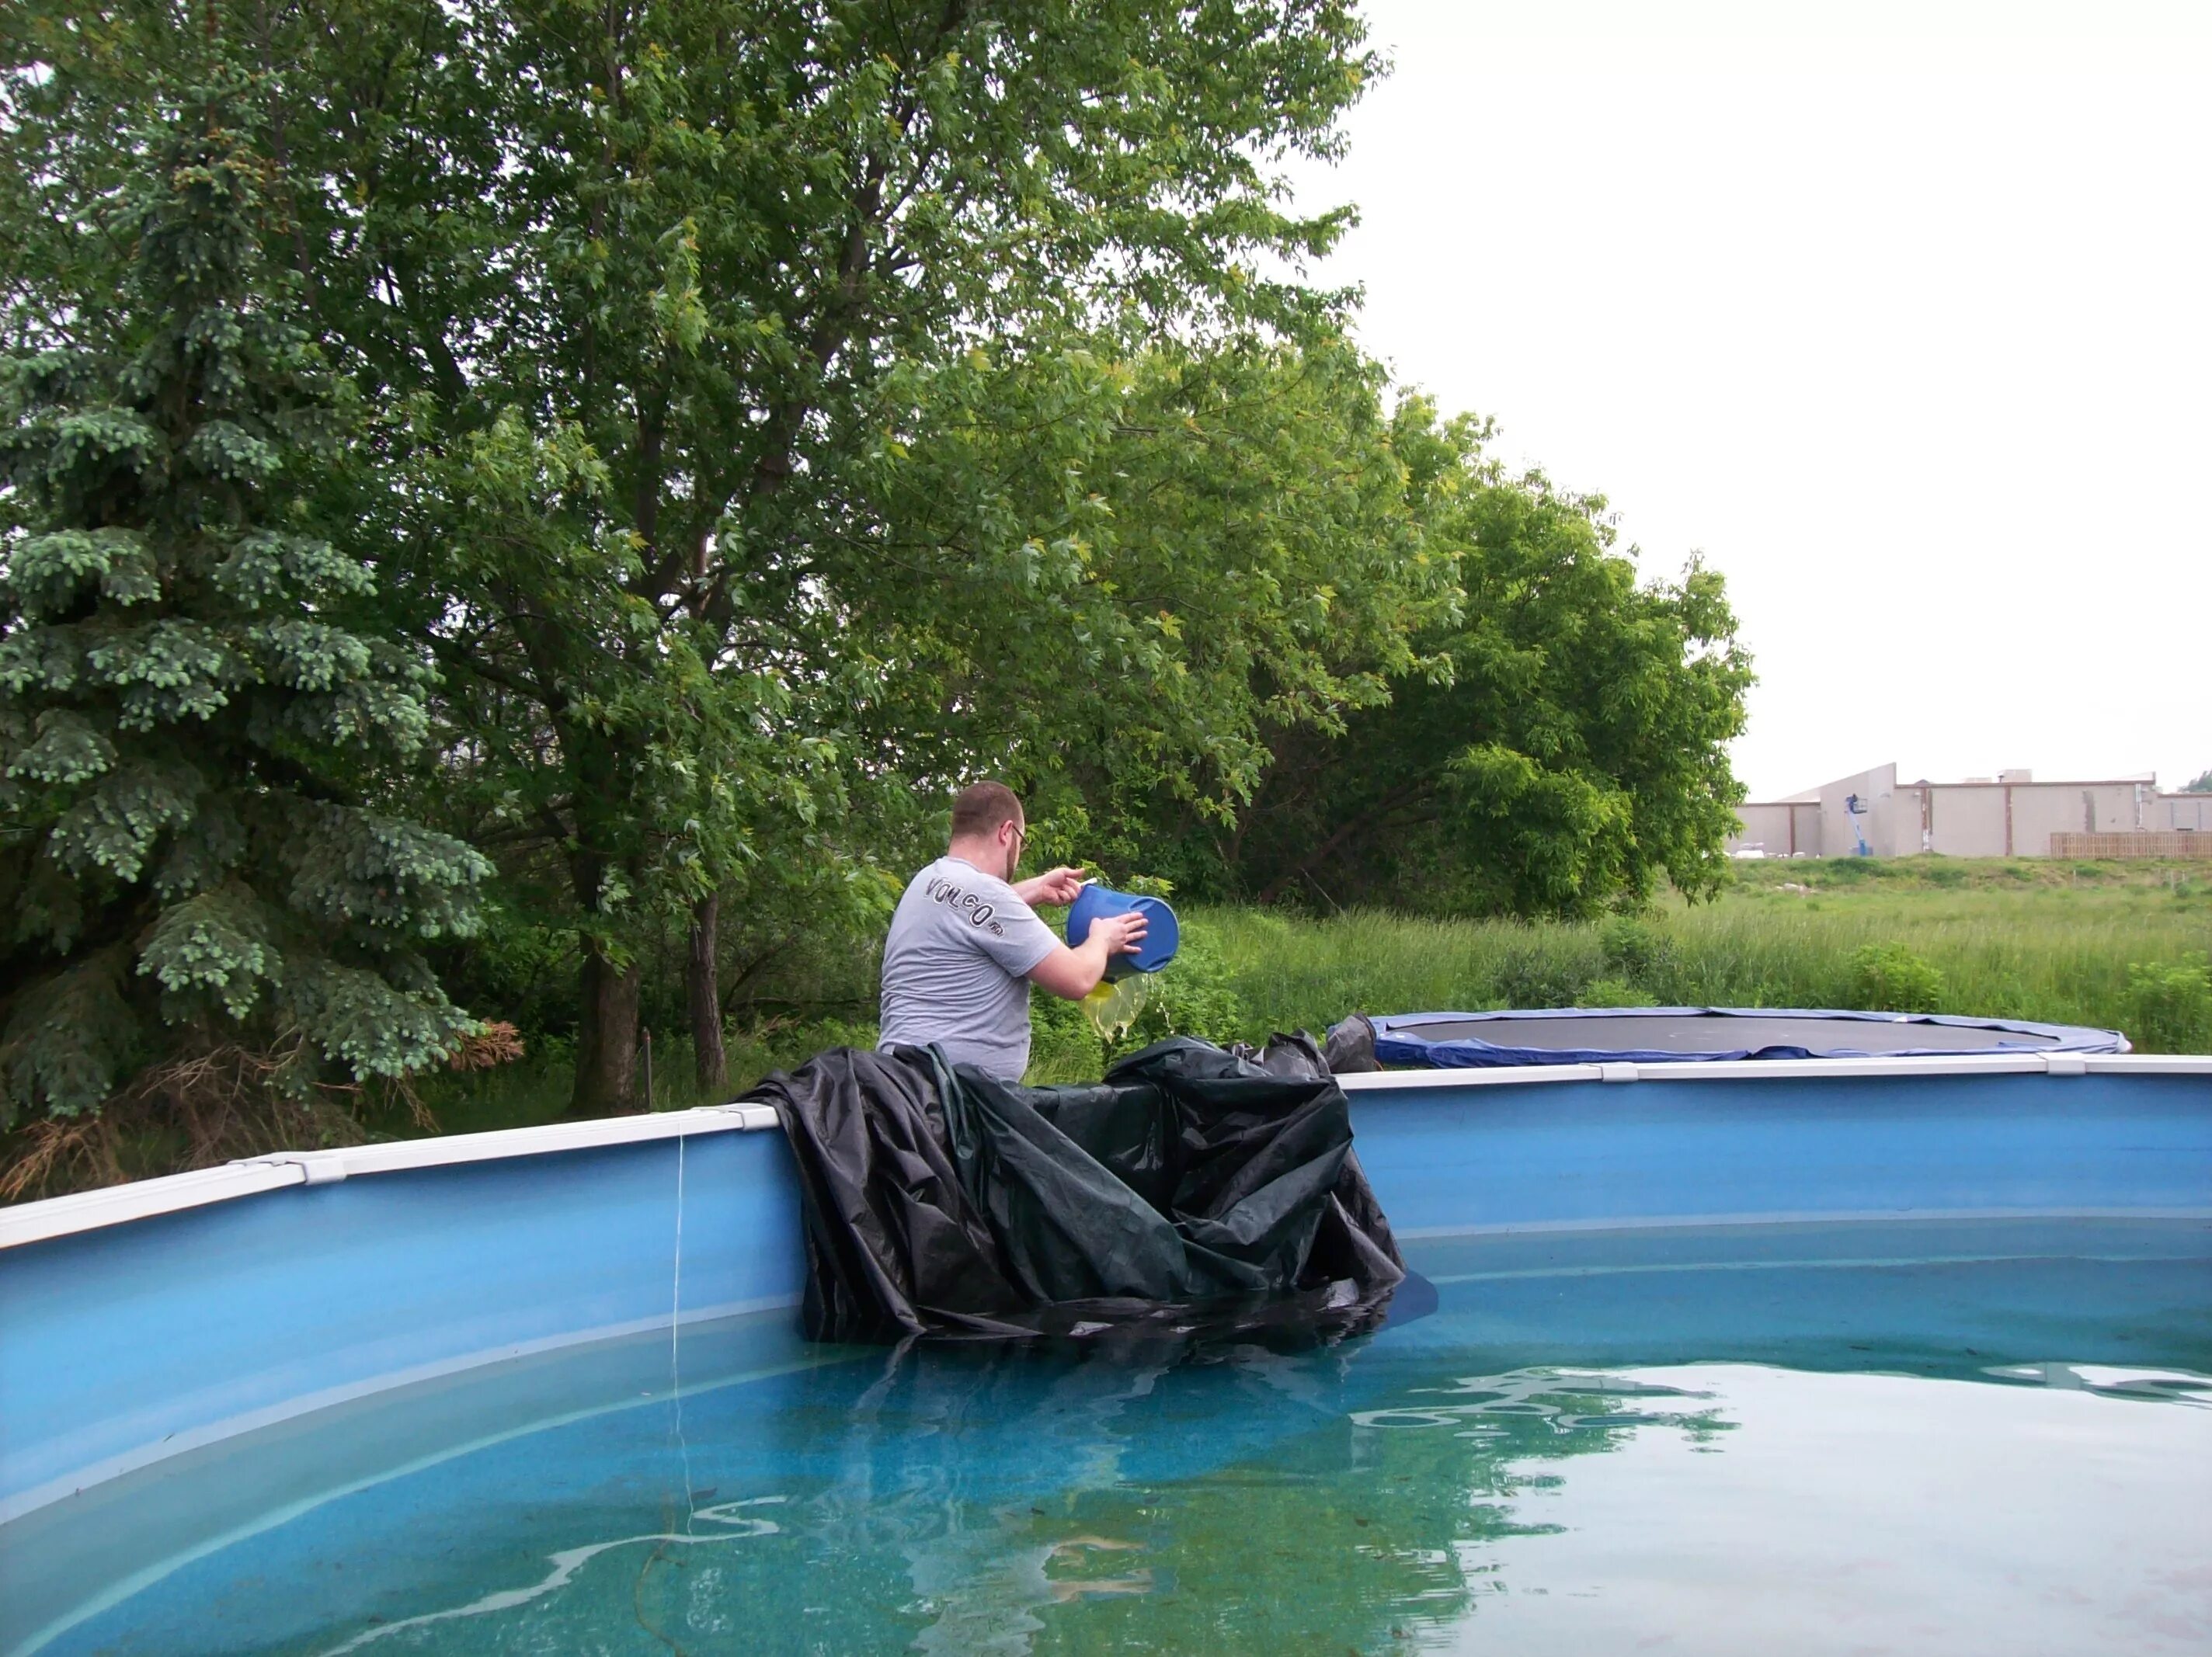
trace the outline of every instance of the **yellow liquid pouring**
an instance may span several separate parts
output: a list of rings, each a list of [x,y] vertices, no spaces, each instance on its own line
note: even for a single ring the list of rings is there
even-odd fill
[[[1148,979],[1146,974],[1133,974],[1121,979],[1103,980],[1080,1001],[1082,1011],[1102,1040],[1110,1044],[1118,1041],[1132,1026],[1143,1010],[1148,997]]]

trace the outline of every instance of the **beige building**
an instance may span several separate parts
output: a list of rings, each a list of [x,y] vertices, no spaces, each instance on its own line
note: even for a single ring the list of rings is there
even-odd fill
[[[2024,768],[1959,782],[1899,781],[1893,763],[1835,780],[1783,800],[1747,803],[1738,808],[1741,832],[1727,844],[1731,855],[1848,857],[1862,849],[1878,857],[1929,852],[1959,857],[2120,856],[2131,851],[2172,855],[2197,855],[2201,844],[2176,835],[2212,835],[2212,795],[2160,792],[2154,774],[2101,780],[2039,780]],[[2075,836],[2100,836],[2094,847],[2072,843]],[[2203,854],[2212,855],[2212,839],[2201,843]]]

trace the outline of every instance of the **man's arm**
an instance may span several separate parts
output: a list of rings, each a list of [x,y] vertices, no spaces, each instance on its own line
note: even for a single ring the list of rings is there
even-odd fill
[[[1064,905],[1073,902],[1085,883],[1080,869],[1064,865],[1012,885],[1012,889],[1024,901],[1034,907],[1039,904]]]
[[[1030,981],[1063,1000],[1080,1000],[1101,982],[1114,956],[1133,953],[1141,944],[1146,931],[1146,918],[1139,912],[1102,917],[1093,922],[1083,944],[1074,949],[1060,944],[1027,974]]]

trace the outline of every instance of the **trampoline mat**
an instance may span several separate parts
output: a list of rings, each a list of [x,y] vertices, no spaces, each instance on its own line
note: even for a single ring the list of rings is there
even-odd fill
[[[2062,1036],[2014,1029],[1876,1020],[1727,1015],[1650,1017],[1580,1016],[1570,1018],[1486,1018],[1393,1025],[1389,1033],[1395,1039],[1434,1042],[1474,1041],[1498,1047],[1532,1049],[1650,1051],[1696,1053],[1782,1047],[1855,1053],[2042,1048],[2060,1046]]]

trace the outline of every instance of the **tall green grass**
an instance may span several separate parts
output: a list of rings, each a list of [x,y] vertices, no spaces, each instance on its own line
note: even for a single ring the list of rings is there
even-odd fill
[[[1828,879],[1826,865],[1793,865],[1808,891],[1746,882],[1705,905],[1665,904],[1650,917],[1578,926],[1420,920],[1367,912],[1304,921],[1251,910],[1203,910],[1190,919],[1218,938],[1233,967],[1231,984],[1258,1025],[1320,1027],[1355,1008],[1372,1012],[1599,1005],[1718,1005],[1774,1007],[1852,1007],[1870,1005],[1862,956],[1872,946],[1899,947],[1923,959],[1941,978],[1934,1010],[2128,1029],[2145,1012],[2147,992],[2131,966],[2185,969],[2191,956],[2212,947],[2212,886],[2141,879],[2071,886],[2039,881],[2008,888]],[[2171,1029],[2191,1029],[2185,1012],[2166,1021]]]
[[[2212,873],[2141,865],[1931,860],[1795,862],[1753,867],[1713,901],[1692,906],[1672,898],[1647,915],[1584,924],[1425,920],[1364,911],[1316,919],[1252,908],[1201,907],[1185,911],[1186,954],[1159,981],[1176,1027],[1218,1040],[1263,1040],[1271,1030],[1322,1030],[1348,1013],[1630,1005],[1852,1007],[1873,1005],[1902,950],[1932,968],[1932,1010],[2121,1029],[2144,1051],[2212,1051],[2212,986],[2196,964],[2212,947]],[[569,1073],[558,1047],[500,1071],[434,1078],[424,1095],[446,1132],[552,1120],[566,1107]],[[872,1024],[819,1021],[730,1030],[731,1096],[826,1047],[872,1042]],[[1041,1009],[1032,1082],[1095,1078],[1105,1058],[1071,1008]],[[654,1105],[663,1110],[708,1102],[694,1085],[689,1042],[676,1036],[656,1045]],[[873,980],[873,961],[855,960],[855,981]],[[1878,950],[1887,976],[1869,974],[1869,950]],[[398,1120],[375,1122],[381,1132],[408,1132]]]
[[[1923,859],[1756,863],[1742,866],[1716,901],[1692,906],[1672,897],[1644,914],[1585,924],[1429,920],[1372,912],[1311,917],[1243,907],[1186,907],[1183,953],[1152,986],[1152,1002],[1125,1047],[1176,1030],[1227,1042],[1301,1028],[1318,1034],[1349,1013],[1652,1005],[1828,1007],[1895,1006],[2120,1029],[2145,1053],[2212,1053],[2212,866]],[[872,1023],[819,1017],[738,1024],[726,1032],[730,1084],[704,1092],[696,1083],[688,1039],[665,1029],[654,1047],[652,1106],[663,1110],[727,1100],[828,1047],[872,1045]],[[420,1095],[440,1132],[464,1132],[551,1121],[563,1114],[571,1092],[570,1053],[556,1038],[533,1041],[522,1060],[492,1071],[420,1077]],[[1039,1000],[1030,1081],[1062,1083],[1097,1078],[1109,1056],[1074,1007]],[[795,1005],[846,1010],[868,1004],[878,969],[873,950],[834,948],[807,979],[772,986]],[[377,1138],[432,1132],[401,1102],[368,1108],[360,1126]],[[152,1141],[119,1152],[131,1172],[161,1172],[173,1148]],[[0,1137],[3,1168],[19,1137]]]

